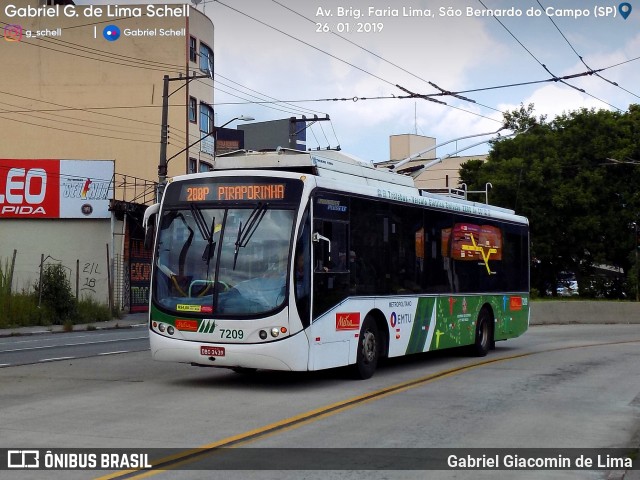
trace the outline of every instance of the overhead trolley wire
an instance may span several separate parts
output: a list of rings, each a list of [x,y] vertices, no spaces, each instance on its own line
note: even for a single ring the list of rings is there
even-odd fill
[[[495,19],[524,50],[543,68],[552,76],[554,81],[562,83],[569,87],[587,95],[617,110],[621,111],[621,109],[591,94],[585,90],[574,86],[568,83],[561,77],[559,77],[552,73],[547,66],[540,61],[509,29],[499,18],[492,14],[491,16]],[[487,11],[491,11],[482,0],[477,0]]]
[[[621,86],[616,82],[610,80],[602,76],[596,71],[591,68],[584,60],[583,56],[578,53],[577,51],[556,23],[551,16],[547,16],[556,29],[579,59],[585,67],[592,71],[594,75],[606,82],[617,87],[626,92],[636,97],[636,98],[640,98],[638,95],[626,89]],[[544,8],[540,1],[536,0],[539,6],[544,10]]]
[[[446,93],[448,92],[442,89],[431,82],[413,73],[399,65],[364,47],[342,35],[330,30],[330,33],[364,51],[372,55],[390,65],[412,76],[417,79],[427,83],[441,92]],[[276,0],[271,0],[275,3],[304,19],[309,22],[315,24],[314,20],[311,19],[291,8],[283,4]],[[469,102],[474,103],[491,110],[501,113],[503,112],[487,105],[481,104],[471,99],[458,96],[452,94],[450,95]],[[465,112],[475,114],[475,112],[472,112],[449,105],[444,102],[440,102],[452,108],[455,108]],[[419,98],[433,101],[431,94]],[[403,88],[396,85],[398,87],[404,90]]]

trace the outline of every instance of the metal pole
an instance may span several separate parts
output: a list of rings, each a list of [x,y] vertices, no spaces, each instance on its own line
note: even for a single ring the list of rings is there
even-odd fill
[[[635,222],[636,230],[635,246],[636,254],[636,302],[640,302],[640,265],[638,265],[638,249],[640,249],[640,245],[638,245],[638,222]]]
[[[113,296],[111,274],[111,263],[109,251],[109,245],[107,242],[106,247],[107,264],[108,296],[108,301],[109,309],[112,314],[113,311]]]
[[[158,167],[158,184],[157,201],[160,201],[163,193],[167,175],[167,154],[168,132],[168,102],[169,76],[164,74],[163,81],[162,108],[161,130],[160,151],[160,155]]]
[[[17,249],[14,249],[12,258],[10,271],[9,276],[9,294],[11,294],[12,290],[12,285],[14,273],[16,257],[17,253]]]
[[[43,287],[42,283],[43,271],[44,258],[44,254],[41,254],[40,270],[39,275],[39,284],[38,288],[39,292],[38,307],[42,306],[41,305],[42,293]]]
[[[76,278],[75,287],[76,299],[79,300],[79,286],[80,274],[79,270],[80,266],[80,261],[78,258],[76,261]]]

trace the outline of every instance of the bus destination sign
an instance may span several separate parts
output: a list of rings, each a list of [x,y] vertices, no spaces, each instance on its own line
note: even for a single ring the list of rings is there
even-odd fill
[[[284,200],[286,187],[285,183],[253,184],[204,183],[182,185],[179,201],[195,202],[226,201],[271,201]]]

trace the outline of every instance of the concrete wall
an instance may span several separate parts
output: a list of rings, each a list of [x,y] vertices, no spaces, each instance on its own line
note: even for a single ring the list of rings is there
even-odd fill
[[[121,222],[115,224],[115,241],[112,245],[111,219],[96,220],[82,219],[42,219],[36,220],[4,219],[0,231],[0,261],[4,270],[5,262],[11,262],[14,249],[17,251],[12,288],[14,292],[32,289],[39,277],[39,267],[42,253],[45,258],[45,265],[59,263],[64,266],[74,294],[76,290],[76,277],[79,281],[79,298],[90,297],[99,302],[107,304],[108,297],[107,244],[109,245],[111,259],[121,251]]]
[[[636,302],[583,301],[532,301],[531,306],[530,325],[565,324],[577,323],[586,324],[605,324],[609,323],[640,324],[640,303]]]

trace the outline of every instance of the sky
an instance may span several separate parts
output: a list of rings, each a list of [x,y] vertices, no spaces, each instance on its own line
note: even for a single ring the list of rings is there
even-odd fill
[[[535,116],[547,115],[547,119],[581,108],[626,111],[631,104],[640,102],[640,3],[626,2],[571,0],[393,0],[203,0],[196,6],[213,20],[214,28],[216,126],[242,114],[263,121],[306,115],[330,116],[331,121],[319,122],[308,128],[307,146],[314,149],[339,146],[344,151],[368,161],[381,161],[389,159],[389,136],[410,133],[434,137],[440,142],[481,133],[494,132],[501,127],[503,113],[533,103]],[[460,92],[466,99],[450,96],[434,97],[447,105],[418,98],[401,98],[411,94],[430,95],[441,92],[429,82],[448,92]],[[438,157],[481,141],[489,136],[465,140],[437,149]],[[568,85],[549,79],[583,73],[604,68],[598,75],[586,75],[567,81]],[[487,153],[489,146],[485,143],[460,154]],[[100,2],[77,0],[76,4],[106,3],[129,4],[141,1]],[[424,16],[403,16],[410,12],[420,12]],[[325,101],[336,98],[346,101]]]

